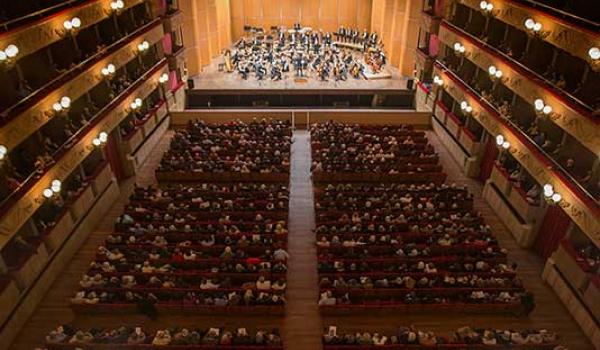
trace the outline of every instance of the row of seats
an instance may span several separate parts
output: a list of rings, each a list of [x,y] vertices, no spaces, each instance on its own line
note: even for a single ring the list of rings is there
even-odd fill
[[[223,178],[224,175],[232,174],[249,176],[253,174],[258,175],[281,174],[286,183],[289,176],[291,136],[291,126],[289,121],[268,120],[262,119],[246,123],[239,121],[222,124],[208,124],[198,120],[190,123],[183,129],[176,130],[169,149],[162,158],[160,165],[156,172],[159,181],[196,180],[216,180],[217,175],[220,181],[235,181],[235,178]]]
[[[315,189],[316,227],[320,297],[319,303],[322,312],[337,312],[355,309],[442,307],[472,312],[512,312],[531,311],[531,297],[524,289],[515,272],[516,266],[507,263],[506,250],[502,249],[481,215],[473,207],[473,198],[466,188],[442,183],[424,182],[414,173],[411,179],[397,183],[386,182],[382,183],[373,182],[333,183]],[[366,154],[370,154],[382,144],[397,146],[394,152],[399,153],[412,148],[413,144],[395,143],[394,135],[413,133],[409,127],[365,127],[329,123],[323,128],[313,126],[313,153],[331,144],[332,136],[340,134],[348,137],[347,144],[356,144]],[[321,155],[323,163],[334,162],[346,169],[345,160],[351,169],[356,168],[353,158],[338,157],[336,151]],[[422,146],[434,152],[424,135],[412,134],[422,139]],[[382,170],[370,168],[371,172],[376,174]]]
[[[221,349],[225,350],[242,349],[269,349],[278,350],[283,349],[281,337],[278,329],[249,331],[245,328],[239,328],[235,330],[231,330],[219,327],[213,327],[206,329],[196,328],[174,327],[154,331],[146,330],[141,327],[129,327],[125,326],[99,329],[83,330],[64,325],[51,331],[46,337],[46,348],[51,350],[84,348],[105,349],[117,349],[121,348],[134,349],[144,349],[153,348],[168,349],[172,348],[183,349]]]
[[[388,126],[380,129],[373,127],[365,127],[334,122],[327,122],[320,124],[315,124],[310,127],[312,159],[311,171],[315,182],[339,181],[369,181],[404,182],[408,181],[441,183],[445,180],[445,176],[442,172],[442,168],[438,164],[439,157],[428,143],[424,131],[415,131],[410,125],[394,126]]]
[[[557,335],[544,329],[538,330],[525,330],[521,331],[510,329],[501,329],[462,327],[449,334],[442,334],[413,327],[399,327],[396,333],[390,333],[363,331],[338,333],[337,327],[329,326],[322,337],[324,350],[383,349],[395,350],[404,349],[498,349],[514,348],[560,350],[564,347],[557,345]]]
[[[140,311],[153,315],[159,308],[172,309],[203,309],[215,311],[228,311],[243,308],[249,311],[254,307],[268,307],[282,313],[285,302],[287,248],[287,217],[289,192],[286,185],[278,184],[229,183],[225,184],[200,184],[135,187],[123,214],[117,219],[114,232],[107,236],[104,245],[100,246],[87,274],[80,280],[80,289],[71,301],[78,311],[107,311],[117,309],[133,309],[137,306]]]

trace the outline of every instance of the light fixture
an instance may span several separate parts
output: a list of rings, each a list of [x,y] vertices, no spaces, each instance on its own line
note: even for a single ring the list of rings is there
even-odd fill
[[[540,22],[536,22],[535,20],[531,18],[527,18],[524,24],[526,29],[528,30],[529,34],[536,35],[541,37],[545,37],[549,35],[549,31],[542,31],[542,25]]]
[[[167,73],[163,73],[159,78],[159,83],[163,84],[167,82],[168,82],[169,78],[168,74]]]
[[[9,44],[4,50],[0,50],[0,62],[4,62],[11,61],[17,56],[19,52],[19,48],[15,45],[13,44]]]
[[[60,180],[53,180],[51,184],[51,185],[50,189],[55,193],[56,193],[60,192],[62,184]]]
[[[509,149],[511,145],[508,141],[504,141],[502,144],[502,148],[507,149]]]
[[[459,53],[463,53],[467,50],[466,49],[461,43],[457,42],[453,45],[455,52]]]
[[[66,109],[70,108],[71,104],[71,100],[69,97],[63,96],[60,101],[54,103],[53,106],[53,110],[58,113]]]
[[[114,64],[110,63],[106,66],[107,67],[102,68],[101,72],[103,76],[109,76],[115,73],[116,72],[116,68]]]
[[[600,48],[596,47],[593,47],[589,49],[588,53],[590,57],[591,61],[590,63],[593,70],[596,71],[600,71]]]
[[[534,101],[534,107],[537,113],[546,115],[550,115],[553,111],[553,108],[549,105],[545,104],[545,102],[540,98],[539,98]]]
[[[589,55],[592,60],[595,61],[599,59],[600,59],[600,49],[597,47],[592,47],[588,52]]]
[[[488,68],[489,75],[493,78],[495,78],[499,79],[503,76],[503,72],[499,69],[493,65]]]
[[[43,190],[43,196],[46,198],[51,198],[54,194],[54,192],[49,188]]]
[[[437,76],[434,76],[433,80],[434,84],[439,85],[437,86],[442,86],[444,82],[443,79],[436,75]]]
[[[460,105],[462,110],[467,113],[471,113],[472,112],[472,108],[466,101],[462,101]]]
[[[493,10],[494,6],[491,2],[487,1],[481,1],[480,3],[480,7],[482,11],[489,13]]]
[[[496,136],[496,144],[499,146],[501,146],[505,141],[504,137],[502,137],[504,136],[499,134],[499,135]]]
[[[6,146],[2,145],[0,145],[0,160],[4,159],[4,158],[6,155],[8,151]]]
[[[132,111],[134,111],[140,108],[143,104],[143,100],[140,98],[136,98],[130,105]]]
[[[112,1],[110,5],[111,9],[115,11],[122,10],[124,7],[124,1],[122,0],[115,0],[117,1]]]
[[[150,45],[148,41],[145,40],[137,46],[139,52],[143,52],[149,49]]]
[[[105,132],[100,132],[97,137],[92,140],[92,144],[95,146],[99,146],[104,144],[107,142],[108,138],[108,134]]]
[[[550,184],[545,184],[543,187],[543,192],[547,202],[551,204],[557,204],[562,200],[562,196],[559,193],[555,192],[553,186]]]
[[[543,187],[544,194],[546,197],[550,197],[554,194],[554,190],[552,185],[550,184],[545,184]]]
[[[72,19],[63,21],[63,25],[64,29],[68,32],[71,31],[75,31],[80,28],[82,23],[80,19],[77,17],[73,17]]]

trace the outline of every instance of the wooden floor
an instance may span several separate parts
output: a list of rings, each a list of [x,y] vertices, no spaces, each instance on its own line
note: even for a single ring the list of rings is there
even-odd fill
[[[120,325],[141,325],[152,330],[173,325],[206,327],[217,326],[279,327],[282,331],[286,348],[292,350],[320,350],[320,335],[323,325],[337,324],[341,330],[371,329],[392,332],[400,325],[410,325],[440,331],[449,331],[463,325],[474,325],[484,327],[545,328],[559,333],[562,338],[561,342],[572,350],[585,350],[593,348],[563,305],[540,277],[543,261],[533,253],[519,248],[492,209],[481,198],[482,185],[464,177],[458,165],[445,150],[433,133],[428,134],[432,143],[441,155],[441,162],[449,176],[449,181],[467,185],[475,195],[475,207],[482,212],[493,229],[502,246],[509,250],[509,258],[519,263],[519,273],[527,288],[534,293],[537,303],[537,309],[527,318],[518,318],[506,316],[435,314],[422,315],[416,314],[359,315],[339,317],[321,317],[316,306],[317,294],[316,252],[312,230],[314,223],[314,215],[311,183],[309,173],[310,162],[309,139],[306,131],[296,131],[292,148],[292,159],[289,250],[290,254],[286,316],[281,318],[251,317],[227,317],[177,316],[161,315],[157,321],[153,322],[141,316],[106,315],[102,316],[75,316],[69,308],[69,301],[77,287],[79,278],[85,273],[98,245],[111,230],[114,221],[121,212],[135,180],[138,184],[146,185],[155,182],[153,174],[163,152],[168,146],[169,134],[163,138],[144,166],[141,175],[124,183],[120,198],[107,215],[105,220],[89,238],[80,252],[75,256],[70,265],[50,288],[48,293],[11,347],[18,350],[31,350],[43,344],[44,335],[58,324],[70,324],[84,328]]]

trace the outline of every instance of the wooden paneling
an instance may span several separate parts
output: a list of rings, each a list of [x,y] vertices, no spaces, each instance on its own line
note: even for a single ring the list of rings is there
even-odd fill
[[[361,30],[370,27],[371,0],[231,0],[231,9],[233,40],[237,40],[244,35],[243,25],[257,26],[268,30],[272,26],[285,26],[289,28],[296,22],[300,22],[302,25],[326,31],[336,31],[340,25],[357,27]]]

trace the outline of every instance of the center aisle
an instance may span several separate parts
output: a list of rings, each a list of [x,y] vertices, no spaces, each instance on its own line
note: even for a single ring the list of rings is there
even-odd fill
[[[284,339],[287,350],[316,350],[321,348],[321,321],[317,305],[318,291],[316,287],[318,282],[316,259],[315,237],[311,230],[314,226],[315,218],[313,199],[312,181],[310,177],[311,158],[309,133],[305,130],[295,130],[293,134],[293,141],[291,149],[289,220],[289,229],[288,250],[290,257],[288,264],[288,283],[286,313],[284,324]]]

